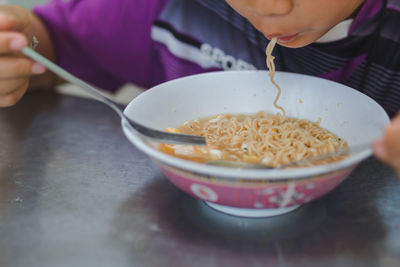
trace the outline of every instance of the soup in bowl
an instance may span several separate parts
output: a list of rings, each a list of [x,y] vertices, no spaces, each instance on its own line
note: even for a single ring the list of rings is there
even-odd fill
[[[173,155],[160,148],[160,144],[139,134],[134,134],[123,126],[124,132],[130,142],[150,157],[172,183],[188,194],[205,202],[210,206],[220,211],[234,215],[251,217],[272,216],[286,213],[306,203],[314,200],[326,194],[336,187],[356,168],[357,164],[373,154],[371,148],[366,148],[335,161],[320,165],[295,168],[253,169],[214,166]],[[127,116],[144,125],[160,130],[178,127],[186,122],[219,115],[230,114],[250,115],[258,113],[276,115],[279,111],[273,103],[277,94],[277,89],[270,81],[266,71],[228,71],[194,75],[170,81],[154,87],[141,94],[131,101],[124,111]],[[370,144],[381,137],[383,128],[389,123],[389,119],[382,107],[369,97],[347,86],[320,78],[305,75],[281,72],[276,72],[275,79],[282,89],[278,104],[284,108],[287,118],[296,118],[311,122],[318,122],[318,126],[328,131],[351,147],[363,144]]]

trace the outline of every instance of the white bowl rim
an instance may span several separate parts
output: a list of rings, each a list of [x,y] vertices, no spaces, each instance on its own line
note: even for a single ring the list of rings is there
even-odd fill
[[[200,174],[218,179],[218,176],[225,180],[234,180],[238,179],[249,180],[255,179],[260,180],[271,181],[304,179],[327,174],[355,166],[365,159],[372,155],[372,148],[368,148],[339,161],[327,164],[300,168],[280,169],[240,169],[207,165],[203,163],[200,163],[179,158],[160,151],[146,144],[146,138],[138,133],[133,134],[121,121],[123,131],[130,141],[140,150],[146,154],[152,159],[172,167]],[[186,79],[190,79],[195,76],[206,75],[212,75],[218,73],[226,73],[227,71],[216,71],[212,72],[191,75],[168,81],[151,88],[152,91],[162,89],[165,85]],[[136,98],[140,97],[140,94],[130,102],[124,110],[125,115],[134,104]],[[305,74],[289,73],[293,75],[307,76],[316,79],[323,79]],[[238,71],[228,71],[230,72],[254,72],[254,70],[240,70]],[[338,84],[337,82],[326,80],[327,83],[333,83]],[[376,102],[375,100],[364,94],[363,97],[367,97]],[[150,89],[141,93],[141,95],[149,92]],[[341,86],[349,87],[342,84]],[[389,123],[389,117],[387,119]]]

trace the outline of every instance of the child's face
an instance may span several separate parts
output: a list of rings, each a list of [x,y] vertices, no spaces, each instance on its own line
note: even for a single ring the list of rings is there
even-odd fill
[[[235,10],[245,17],[260,31],[269,39],[273,37],[278,37],[278,44],[289,47],[301,47],[309,44],[318,39],[334,26],[340,22],[354,15],[354,14],[365,0],[226,0]]]

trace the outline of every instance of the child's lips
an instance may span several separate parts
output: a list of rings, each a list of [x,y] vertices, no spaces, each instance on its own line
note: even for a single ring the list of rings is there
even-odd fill
[[[272,35],[268,35],[267,37],[270,41],[273,37],[277,37],[278,39],[278,43],[287,43],[293,41],[298,35],[298,33],[294,34],[288,35],[282,35],[276,34]]]
[[[278,42],[282,43],[286,43],[290,42],[295,39],[298,35],[299,34],[294,34],[292,35],[288,35],[278,36]]]

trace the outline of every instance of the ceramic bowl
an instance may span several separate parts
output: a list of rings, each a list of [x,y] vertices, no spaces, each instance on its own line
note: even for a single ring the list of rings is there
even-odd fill
[[[206,165],[177,158],[159,151],[156,143],[137,134],[133,134],[123,126],[124,132],[130,142],[152,159],[171,182],[185,192],[205,202],[212,207],[223,212],[235,215],[251,217],[270,216],[283,214],[326,194],[339,185],[361,161],[370,156],[373,151],[369,148],[355,153],[340,161],[323,165],[303,168],[263,170],[247,169],[236,169]],[[226,113],[255,113],[261,111],[274,114],[279,111],[272,105],[278,91],[272,84],[266,71],[227,71],[194,75],[170,81],[151,88],[133,99],[125,109],[125,114],[142,124],[161,130],[171,127],[176,127],[191,119]],[[321,118],[321,126],[331,131],[348,142],[350,146],[373,142],[381,136],[382,130],[389,122],[389,118],[381,106],[367,96],[349,87],[328,80],[300,74],[277,72],[274,79],[283,90],[278,103],[284,107],[288,116],[316,121]]]

